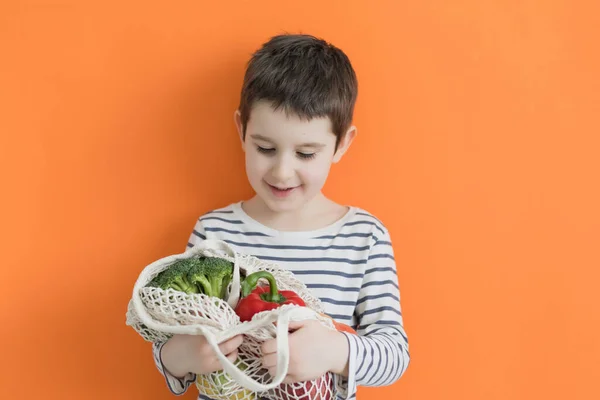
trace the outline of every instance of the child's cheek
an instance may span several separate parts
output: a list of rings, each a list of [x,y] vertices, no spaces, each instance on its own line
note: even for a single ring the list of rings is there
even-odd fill
[[[312,186],[316,188],[321,188],[324,184],[327,178],[329,171],[329,164],[315,160],[314,162],[302,169],[302,178],[304,183]]]
[[[265,174],[268,169],[268,159],[254,153],[255,154],[248,154],[246,158],[246,168],[249,174],[251,174],[255,176],[259,175],[260,176]]]

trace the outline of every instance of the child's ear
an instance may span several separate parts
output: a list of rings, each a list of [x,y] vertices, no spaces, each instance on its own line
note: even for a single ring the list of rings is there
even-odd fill
[[[352,143],[357,134],[357,129],[355,126],[351,126],[342,137],[333,158],[333,163],[339,162],[344,154],[345,154]]]
[[[239,110],[234,111],[234,122],[236,126],[240,140],[241,140],[242,148],[245,152],[245,143],[243,130],[243,126],[241,118],[241,114]]]

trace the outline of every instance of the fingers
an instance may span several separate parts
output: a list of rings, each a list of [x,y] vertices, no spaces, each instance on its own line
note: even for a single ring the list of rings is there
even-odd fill
[[[219,345],[220,350],[225,354],[227,359],[232,363],[236,363],[238,356],[238,348],[241,344],[243,340],[243,335],[239,335],[224,342]],[[222,363],[217,359],[215,359],[216,364],[213,370],[219,370],[223,369]]]
[[[222,353],[227,355],[234,351],[235,350],[242,344],[243,340],[243,336],[242,335],[238,335],[226,341],[219,344],[219,349],[220,349]]]
[[[299,381],[292,375],[287,375],[282,382],[284,384],[289,384],[294,383]]]
[[[261,350],[263,355],[267,355],[272,353],[276,353],[277,349],[277,340],[275,339],[269,339],[264,342],[261,346]]]
[[[270,353],[272,354],[264,355],[262,358],[262,366],[267,369],[268,369],[272,367],[276,367],[277,363],[277,354],[275,353]]]
[[[266,356],[263,356],[262,360],[262,364],[263,368],[267,369],[270,376],[274,378],[277,374],[277,354],[270,354]],[[293,369],[293,365],[290,364],[288,367],[288,373],[284,379],[282,383],[293,383],[299,381]]]
[[[282,384],[289,384],[297,382],[299,382],[299,380],[293,375],[288,374],[284,379],[283,378]],[[275,377],[276,373],[276,368],[269,368],[268,372],[271,377]]]
[[[238,350],[236,349],[229,353],[226,358],[233,363],[237,360],[238,354]]]

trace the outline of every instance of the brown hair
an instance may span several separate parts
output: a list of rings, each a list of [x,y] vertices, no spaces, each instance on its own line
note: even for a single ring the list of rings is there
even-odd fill
[[[298,34],[285,34],[273,37],[254,53],[248,63],[244,78],[239,108],[244,138],[252,107],[255,102],[263,100],[270,102],[275,110],[282,109],[287,113],[309,120],[316,117],[329,117],[333,132],[336,136],[336,149],[343,135],[351,124],[358,90],[355,72],[346,54],[341,50],[323,40],[310,35]]]

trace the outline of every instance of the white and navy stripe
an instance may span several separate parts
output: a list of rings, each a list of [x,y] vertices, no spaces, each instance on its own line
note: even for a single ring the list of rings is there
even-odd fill
[[[306,232],[283,232],[274,230],[255,221],[244,212],[240,203],[234,203],[224,208],[210,212],[199,218],[189,239],[188,248],[208,238],[222,240],[231,245],[236,251],[277,263],[293,272],[323,303],[325,312],[336,320],[349,325],[356,329],[359,335],[346,334],[350,349],[349,368],[349,377],[337,379],[338,387],[345,398],[354,398],[357,386],[383,386],[391,384],[401,377],[409,363],[408,343],[400,308],[400,295],[393,249],[388,231],[380,221],[364,210],[352,207],[344,218],[325,228]],[[155,346],[155,359],[160,370],[167,379],[170,390],[175,394],[182,394],[193,382],[193,375],[178,380],[165,372],[156,353],[161,347]]]

